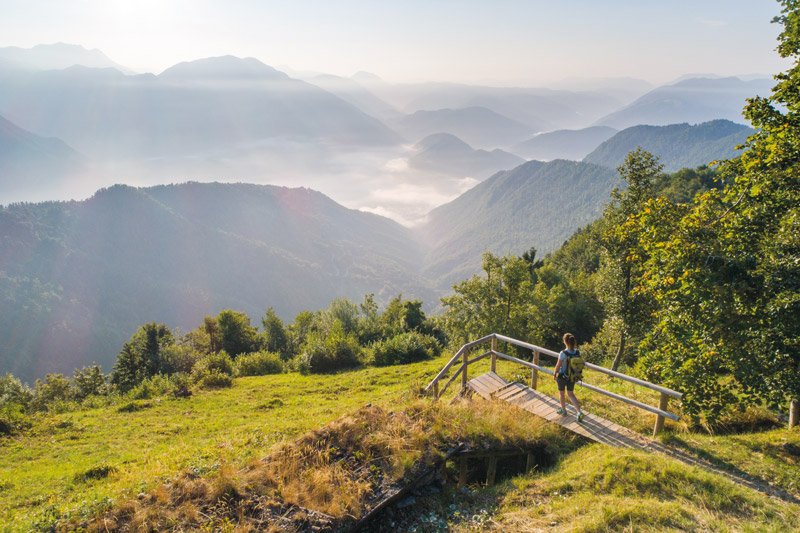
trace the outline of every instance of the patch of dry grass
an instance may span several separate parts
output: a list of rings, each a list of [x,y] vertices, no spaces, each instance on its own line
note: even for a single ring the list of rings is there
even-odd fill
[[[251,461],[245,468],[239,470],[225,464],[212,476],[203,478],[187,473],[144,494],[116,505],[108,512],[86,524],[89,531],[183,530],[187,529],[232,527],[237,529],[278,527],[302,529],[304,524],[340,525],[352,522],[397,487],[443,457],[446,451],[466,442],[472,448],[517,446],[524,448],[547,446],[557,451],[575,448],[575,440],[558,429],[518,410],[488,402],[465,402],[450,406],[422,400],[413,403],[403,410],[390,412],[380,407],[368,405],[292,442],[280,444],[264,459]]]

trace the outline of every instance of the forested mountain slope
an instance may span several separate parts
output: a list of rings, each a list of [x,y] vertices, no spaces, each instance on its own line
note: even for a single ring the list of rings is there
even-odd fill
[[[588,163],[556,160],[549,162],[530,161],[514,169],[496,174],[451,202],[435,209],[431,212],[425,225],[418,229],[419,234],[431,248],[425,266],[425,273],[441,287],[446,288],[480,270],[481,254],[485,250],[501,254],[509,252],[519,254],[534,246],[542,254],[555,250],[577,229],[595,220],[600,214],[618,177],[615,171]]]
[[[742,144],[755,132],[752,128],[726,120],[715,120],[692,126],[686,123],[663,126],[636,126],[623,130],[604,142],[584,158],[584,161],[611,168],[621,165],[628,153],[640,147],[658,157],[667,172],[674,172],[683,168],[693,168],[707,164],[712,161],[736,158],[741,152],[734,148]]]
[[[287,320],[302,310],[324,308],[334,297],[343,296],[356,300],[371,292],[381,304],[400,293],[432,301],[432,293],[417,273],[416,260],[423,254],[408,230],[386,218],[345,208],[313,190],[237,184],[189,184],[138,189],[122,186],[101,190],[91,199],[80,202],[9,205],[0,212],[0,368],[27,380],[55,371],[69,373],[93,359],[109,370],[122,344],[140,324],[155,321],[188,330],[202,321],[203,316],[228,308],[244,311],[256,320],[269,305]]]

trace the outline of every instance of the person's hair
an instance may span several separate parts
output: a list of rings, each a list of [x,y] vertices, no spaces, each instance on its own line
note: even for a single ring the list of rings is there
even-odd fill
[[[569,333],[565,333],[563,337],[563,341],[569,350],[574,350],[576,347],[576,339],[573,334]]]

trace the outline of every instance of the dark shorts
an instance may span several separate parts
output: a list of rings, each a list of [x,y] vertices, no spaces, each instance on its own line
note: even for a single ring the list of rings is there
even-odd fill
[[[575,383],[570,381],[568,378],[559,375],[556,379],[557,386],[559,391],[563,391],[565,390],[570,391],[574,391]]]

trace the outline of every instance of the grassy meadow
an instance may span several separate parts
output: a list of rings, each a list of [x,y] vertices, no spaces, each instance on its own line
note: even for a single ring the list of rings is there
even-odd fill
[[[465,439],[469,441],[538,439],[552,447],[552,463],[485,488],[479,484],[460,489],[447,485],[443,491],[422,498],[402,512],[389,511],[372,526],[376,531],[522,531],[541,530],[564,531],[784,531],[786,524],[800,524],[800,506],[773,499],[717,476],[664,458],[589,443],[513,410],[466,404],[447,405],[460,386],[458,379],[435,408],[420,396],[421,389],[450,358],[446,355],[431,361],[383,368],[371,367],[325,375],[286,374],[235,379],[232,389],[198,390],[190,397],[130,401],[39,417],[32,431],[0,440],[0,531],[50,530],[57,522],[77,524],[121,503],[159,492],[164,484],[183,475],[212,480],[222,476],[249,476],[248,487],[255,473],[243,474],[261,459],[297,439],[315,442],[322,427],[369,404],[391,411],[427,412],[413,416],[419,434],[386,446],[419,459],[426,451],[412,449]],[[682,423],[669,423],[662,440],[689,450],[722,466],[770,482],[796,495],[800,486],[800,460],[783,449],[786,443],[800,445],[800,431],[778,428],[748,432],[746,424],[730,434],[710,434]],[[588,410],[649,435],[655,416],[577,387],[576,392]],[[590,372],[586,381],[654,405],[657,401],[654,393]],[[499,361],[498,373],[508,379],[526,382],[531,376],[512,363]],[[371,444],[353,452],[357,458],[377,446],[376,435],[360,435]],[[210,522],[219,530],[248,531],[244,524]],[[540,375],[540,390],[556,395],[552,378]],[[488,370],[487,360],[470,367],[470,377]],[[752,425],[763,425],[764,416],[753,415]],[[169,505],[169,498],[159,496],[162,507]]]

